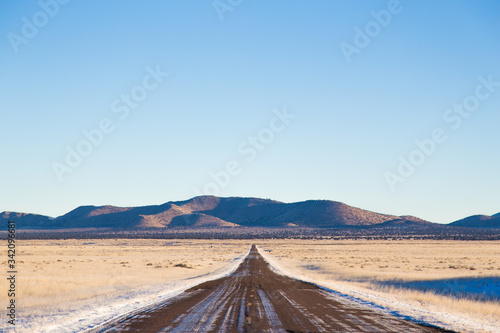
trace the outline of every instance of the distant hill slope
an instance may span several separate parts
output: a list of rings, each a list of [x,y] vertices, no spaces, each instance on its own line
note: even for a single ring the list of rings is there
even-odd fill
[[[200,196],[188,200],[169,202],[159,205],[135,207],[95,206],[81,206],[64,215],[54,219],[41,215],[5,212],[0,215],[2,220],[16,219],[19,228],[160,228],[183,227],[291,227],[327,228],[372,226],[391,227],[431,226],[433,223],[411,216],[398,216],[382,214],[353,207],[340,202],[324,200],[314,200],[292,203],[287,203],[266,199],[232,197],[226,198],[211,196]],[[479,226],[496,227],[500,218],[500,214],[492,217],[470,218],[452,223],[457,226]]]
[[[417,225],[429,225],[436,224],[431,222],[423,221],[417,221],[413,219],[401,218],[397,218],[383,223],[378,224],[378,226],[396,226],[401,225],[399,226],[406,225],[404,226]]]
[[[47,216],[40,215],[36,214],[32,214],[11,212],[2,212],[0,215],[0,224],[6,228],[8,221],[16,221],[16,227],[45,228],[50,228],[53,223],[53,219]]]
[[[455,226],[467,227],[480,228],[500,228],[500,212],[492,216],[484,215],[476,215],[472,216],[450,223],[450,225]]]
[[[180,207],[192,209],[196,212],[215,217],[221,220],[244,226],[280,227],[292,224],[304,227],[331,227],[378,224],[396,218],[395,216],[380,214],[352,207],[339,202],[320,200],[291,203],[285,203],[269,200],[253,198],[218,198],[208,196],[203,197],[197,197],[184,202],[176,202]]]
[[[171,203],[166,203],[161,205],[137,207],[91,206],[87,206],[79,207],[72,211],[62,216],[55,219],[54,224],[62,228],[110,227],[113,228],[154,227],[164,227],[168,225],[174,217],[191,213],[191,211],[183,209]]]

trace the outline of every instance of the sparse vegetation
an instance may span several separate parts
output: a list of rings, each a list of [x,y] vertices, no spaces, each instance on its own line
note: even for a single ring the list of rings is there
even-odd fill
[[[346,240],[339,236],[299,236],[304,239],[257,239],[266,233],[245,234],[239,233],[238,237],[255,239],[231,240],[144,239],[38,240],[24,240],[19,253],[19,271],[23,273],[22,286],[19,290],[19,306],[27,313],[64,310],[66,304],[114,295],[132,289],[167,282],[178,281],[206,274],[225,266],[229,260],[241,254],[252,244],[256,244],[268,255],[313,281],[344,283],[377,293],[396,295],[400,300],[416,302],[420,306],[450,311],[466,312],[476,316],[500,317],[500,306],[498,301],[469,294],[467,289],[460,293],[449,293],[454,289],[444,289],[439,293],[432,281],[452,281],[451,286],[459,286],[463,279],[472,279],[478,290],[493,283],[485,278],[500,276],[500,243],[496,241],[477,241],[403,240],[399,237],[377,240],[360,239]],[[208,229],[195,231],[205,235],[229,236],[215,233],[221,230]],[[179,234],[187,237],[192,231],[178,230]],[[6,289],[6,280],[0,280],[0,288]],[[6,295],[0,293],[0,302],[6,300]],[[282,237],[286,235],[285,231],[280,230]],[[432,283],[427,286],[418,283]]]
[[[17,231],[18,239],[25,240],[43,239],[48,240],[71,239],[91,240],[100,239],[207,239],[215,240],[232,239],[248,240],[253,239],[301,239],[305,240],[318,239],[344,240],[353,239],[380,240],[401,240],[405,239],[422,240],[500,240],[500,229],[471,228],[453,227],[432,224],[416,226],[409,228],[403,228],[395,226],[366,226],[335,228],[275,228],[253,227],[223,228],[183,228],[161,229],[104,229],[81,230],[72,229],[50,230],[38,230],[34,231],[22,230]],[[0,231],[0,237],[5,237],[7,231]]]
[[[173,266],[176,267],[189,268],[189,269],[193,268],[192,266],[185,263],[180,263]]]
[[[57,311],[65,308],[65,303],[100,297],[144,286],[181,280],[209,273],[226,265],[229,260],[243,253],[249,246],[238,241],[226,242],[178,240],[174,241],[158,240],[113,240],[92,240],[91,245],[88,241],[74,240],[58,240],[50,241],[36,240],[24,241],[19,248],[18,270],[22,277],[17,299],[25,314],[31,311],[46,310]],[[7,279],[0,279],[0,289],[7,290]],[[7,293],[0,293],[0,303],[7,301]]]
[[[383,241],[354,240],[333,242],[325,240],[305,241],[277,241],[263,245],[263,249],[273,251],[269,254],[285,266],[314,281],[345,283],[377,292],[388,293],[396,296],[403,301],[414,301],[426,307],[472,314],[481,317],[500,318],[500,241],[477,241],[473,242],[455,241],[417,241],[413,240]]]

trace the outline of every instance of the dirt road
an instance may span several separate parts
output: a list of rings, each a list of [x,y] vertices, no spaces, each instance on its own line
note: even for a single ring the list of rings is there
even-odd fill
[[[235,272],[228,277],[203,283],[164,303],[144,311],[126,315],[101,328],[97,332],[252,332],[395,332],[399,333],[426,332],[448,332],[437,328],[426,327],[395,317],[378,313],[320,289],[314,285],[296,280],[274,273],[253,245],[249,255]]]

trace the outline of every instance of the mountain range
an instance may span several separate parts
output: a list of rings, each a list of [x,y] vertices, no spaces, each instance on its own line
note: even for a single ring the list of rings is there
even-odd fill
[[[16,220],[18,228],[25,229],[105,228],[161,228],[184,227],[293,227],[326,228],[373,226],[390,227],[420,225],[440,225],[411,216],[398,216],[378,213],[353,207],[340,202],[324,200],[313,200],[291,203],[285,203],[268,199],[231,197],[227,198],[211,196],[200,196],[184,201],[169,202],[159,205],[135,207],[97,206],[81,206],[64,215],[54,218],[41,215],[10,212],[4,212],[0,214],[0,221],[4,226],[8,220]],[[476,215],[448,224],[452,226],[489,228],[500,228],[500,213],[492,216]]]

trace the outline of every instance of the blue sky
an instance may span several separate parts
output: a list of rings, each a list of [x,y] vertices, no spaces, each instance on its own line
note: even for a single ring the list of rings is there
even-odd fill
[[[473,214],[494,214],[500,212],[499,196],[500,132],[500,3],[493,1],[248,1],[42,1],[0,3],[0,106],[1,118],[0,211],[34,212],[57,217],[82,204],[136,206],[190,198],[199,193],[226,196],[254,196],[289,202],[311,199],[328,199],[379,212],[401,215],[414,215],[436,222],[449,222]],[[80,153],[80,160],[71,167],[66,160],[70,150]],[[95,133],[93,144],[82,132]],[[441,131],[440,141],[433,137],[434,130]],[[455,106],[469,108],[459,115]],[[98,127],[104,120],[108,134]],[[357,52],[345,54],[346,45]]]

